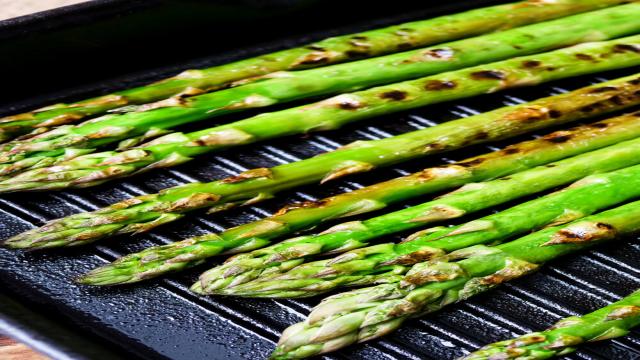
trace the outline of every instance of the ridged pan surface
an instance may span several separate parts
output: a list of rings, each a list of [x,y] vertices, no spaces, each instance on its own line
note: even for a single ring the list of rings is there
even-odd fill
[[[128,253],[206,232],[217,231],[266,216],[287,202],[317,199],[408,173],[428,166],[465,158],[533,137],[529,136],[432,157],[323,185],[310,186],[285,193],[272,201],[215,215],[198,213],[147,234],[109,239],[92,246],[43,252],[18,252],[0,249],[0,284],[13,298],[58,318],[65,324],[104,339],[134,358],[209,359],[257,359],[267,357],[284,328],[303,319],[319,298],[300,300],[261,300],[195,296],[187,290],[199,273],[222,260],[218,259],[190,271],[135,286],[104,288],[76,286],[71,278]],[[407,322],[401,329],[381,339],[348,348],[330,356],[337,359],[453,359],[486,343],[548,326],[560,318],[593,310],[640,288],[640,246],[635,239],[628,239],[555,261],[537,273],[431,315]],[[58,217],[96,209],[119,200],[190,182],[218,179],[255,167],[266,167],[303,159],[357,140],[383,138],[496,108],[562,92],[639,71],[631,70],[579,78],[443,104],[370,120],[341,130],[305,136],[297,136],[199,157],[197,161],[169,170],[162,170],[90,189],[32,194],[0,195],[0,237],[5,238]],[[623,338],[583,347],[566,359],[640,359],[640,332],[635,331]],[[162,70],[143,77],[163,77]]]

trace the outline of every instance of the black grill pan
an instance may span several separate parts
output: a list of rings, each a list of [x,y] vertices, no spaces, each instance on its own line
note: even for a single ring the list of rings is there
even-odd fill
[[[300,320],[319,299],[277,301],[193,296],[187,288],[204,267],[132,287],[90,288],[74,285],[71,278],[126,253],[210,231],[216,231],[265,216],[287,202],[319,198],[398,176],[427,166],[458,159],[526,139],[532,135],[489,146],[481,146],[418,161],[321,186],[310,186],[286,193],[275,200],[213,216],[200,213],[145,235],[110,239],[84,248],[25,253],[0,249],[0,330],[37,348],[56,359],[265,359],[285,327]],[[505,1],[395,1],[391,2],[325,1],[214,1],[106,0],[96,1],[0,23],[0,74],[3,80],[0,113],[11,113],[58,101],[73,100],[162,78],[185,68],[206,66],[294,45],[340,33],[351,32]],[[561,317],[587,312],[640,288],[640,246],[633,238],[554,262],[535,274],[432,315],[407,322],[397,333],[329,355],[333,359],[452,359],[483,344],[549,325]],[[298,136],[208,155],[192,163],[84,190],[0,196],[0,238],[5,238],[58,217],[102,207],[119,200],[187,182],[216,180],[253,167],[271,166],[312,156],[355,140],[381,138],[503,106],[542,97],[640,71],[631,69],[469,99],[378,118],[337,131],[307,136]],[[566,359],[640,359],[640,333],[636,331],[624,338],[584,347]]]

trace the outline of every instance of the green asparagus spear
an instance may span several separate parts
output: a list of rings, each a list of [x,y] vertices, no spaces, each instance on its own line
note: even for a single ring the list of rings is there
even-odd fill
[[[573,98],[558,96],[510,108],[505,108],[390,138],[366,142],[357,142],[345,148],[308,159],[267,169],[265,168],[250,170],[237,176],[205,184],[197,183],[170,188],[157,194],[141,196],[121,202],[94,212],[79,214],[51,222],[40,228],[29,231],[8,240],[5,245],[18,248],[38,248],[82,244],[112,235],[144,231],[159,225],[179,219],[186,212],[206,207],[255,202],[272,196],[279,191],[320,180],[325,181],[418,157],[477,143],[503,138],[556,123],[553,118],[564,119],[562,111],[567,107]],[[598,94],[612,90],[617,86],[596,87],[586,91],[598,100],[591,105],[577,109],[582,113],[598,112],[600,108],[614,107],[637,101],[637,91],[628,98],[620,96],[614,97],[609,101],[599,98]],[[637,77],[624,80],[631,85],[640,85]],[[562,108],[556,109],[553,100],[561,100]]]
[[[551,2],[543,2],[530,0],[478,9],[447,16],[392,26],[385,28],[331,38],[303,46],[200,70],[188,70],[176,76],[156,83],[69,104],[59,104],[27,113],[0,118],[0,141],[5,141],[33,130],[77,122],[90,116],[103,114],[107,111],[124,106],[149,103],[181,94],[192,94],[210,91],[224,87],[243,79],[249,79],[277,71],[303,69],[395,52],[515,27],[624,3],[624,0],[559,0]]]
[[[260,277],[268,277],[285,272],[314,256],[339,253],[368,245],[369,240],[383,236],[420,227],[437,222],[456,218],[571,182],[594,173],[618,169],[640,163],[640,137],[632,140],[521,172],[487,182],[470,183],[447,195],[425,203],[361,221],[353,221],[337,225],[321,233],[293,238],[284,242],[250,252],[236,255],[229,259],[225,263],[202,274],[195,287],[204,294],[227,293],[229,289]],[[375,248],[371,251],[382,251],[389,248],[387,244],[381,249]]]
[[[366,341],[386,334],[396,329],[408,318],[418,316],[438,310],[446,305],[465,299],[494,287],[501,283],[523,276],[535,270],[542,264],[558,257],[605,241],[609,241],[640,230],[640,201],[629,204],[578,220],[567,225],[548,228],[496,247],[477,246],[472,249],[461,250],[460,260],[432,266],[427,262],[416,264],[399,282],[360,289],[327,298],[314,308],[306,321],[292,326],[285,330],[272,357],[276,359],[302,358],[336,350],[354,343]]]
[[[414,174],[398,178],[311,203],[295,204],[282,210],[273,216],[233,228],[218,234],[209,234],[162,246],[152,247],[117,260],[113,263],[94,270],[79,279],[83,284],[100,285],[109,285],[135,282],[198,265],[209,257],[252,250],[268,245],[272,240],[294,232],[314,227],[324,221],[379,210],[391,204],[422,195],[460,186],[466,183],[496,178],[537,166],[640,136],[640,117],[623,116],[559,132],[509,147],[503,150],[467,159],[457,163],[434,168],[429,168]],[[568,141],[562,142],[548,141],[562,136]],[[554,106],[559,106],[562,102],[558,101]],[[571,102],[575,106],[580,102]]]
[[[544,331],[527,334],[515,339],[497,342],[486,346],[460,359],[460,360],[523,359],[529,360],[546,359],[556,356],[565,355],[576,350],[577,346],[587,342],[600,341],[625,336],[633,328],[640,325],[640,291],[636,291],[630,295],[610,305],[583,316],[573,316],[561,320],[552,327]]]
[[[627,168],[608,173],[588,176],[562,191],[521,204],[501,212],[484,217],[453,228],[439,229],[433,228],[409,237],[407,241],[398,244],[390,243],[379,244],[351,251],[332,259],[302,264],[282,274],[260,277],[253,281],[223,290],[223,294],[250,297],[279,297],[283,294],[292,298],[294,291],[299,291],[298,297],[314,296],[331,290],[339,286],[368,285],[380,281],[390,281],[389,276],[398,277],[407,270],[409,265],[428,260],[434,262],[441,259],[445,262],[447,253],[475,245],[491,244],[547,226],[563,224],[583,217],[640,196],[640,164]]]
[[[144,105],[129,113],[108,115],[76,126],[66,125],[30,138],[7,143],[0,147],[0,175],[51,165],[58,161],[93,152],[95,148],[125,139],[123,147],[130,147],[138,141],[137,136],[151,137],[176,126],[248,108],[260,107],[311,96],[333,93],[414,78],[587,41],[605,39],[640,32],[640,3],[633,3],[502,32],[440,45],[436,48],[424,49],[322,68],[288,73],[276,73],[261,81],[209,94],[184,98],[170,98],[157,103]],[[339,96],[329,100],[279,114],[287,119],[276,125],[244,127],[242,123],[238,132],[232,127],[220,137],[207,138],[215,148],[219,142],[230,145],[314,130],[331,129],[346,123],[380,114],[407,109],[449,99],[478,95],[513,85],[513,81],[536,81],[568,72],[580,73],[637,65],[640,54],[635,51],[640,35],[608,43],[596,43],[585,46],[490,64]],[[600,58],[604,46],[612,56],[606,59]],[[262,123],[264,119],[259,117],[249,123]],[[178,136],[183,146],[186,138]],[[553,64],[558,57],[562,58],[557,65]],[[595,25],[601,28],[597,31],[592,30]],[[586,50],[585,57],[577,56]],[[294,120],[305,118],[300,124]],[[308,115],[307,109],[316,109]],[[188,158],[190,149],[185,149]]]

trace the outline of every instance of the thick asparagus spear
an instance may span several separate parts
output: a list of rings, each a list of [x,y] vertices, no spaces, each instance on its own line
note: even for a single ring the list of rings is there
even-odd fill
[[[574,352],[577,346],[587,342],[600,341],[625,336],[633,328],[640,325],[640,291],[636,291],[621,300],[583,316],[574,316],[563,319],[550,328],[544,331],[527,334],[514,339],[497,342],[486,346],[460,359],[461,360],[522,359],[532,360],[545,359]]]
[[[179,125],[247,108],[259,107],[321,94],[333,93],[414,78],[427,75],[596,39],[606,39],[640,31],[640,3],[633,3],[492,34],[441,45],[436,48],[424,49],[328,67],[289,73],[278,73],[265,80],[209,94],[185,98],[173,98],[141,107],[129,113],[108,115],[76,126],[63,126],[30,138],[7,143],[0,147],[0,175],[45,166],[86,153],[94,152],[94,148],[125,139],[124,146],[130,147],[140,135],[148,137]],[[494,63],[343,95],[305,107],[292,109],[284,115],[295,115],[265,132],[265,127],[240,127],[206,139],[214,146],[219,143],[230,145],[314,130],[331,129],[350,122],[384,113],[403,110],[455,98],[467,97],[494,91],[517,82],[536,82],[568,73],[579,74],[636,65],[640,62],[640,55],[637,51],[640,35],[605,43],[595,43],[579,47]],[[612,56],[605,59],[597,57],[604,51]],[[263,122],[259,117],[250,123]],[[602,29],[593,31],[595,23]],[[306,119],[299,124],[296,120],[302,118]],[[307,109],[316,109],[307,115]]]
[[[566,223],[635,198],[640,197],[640,164],[631,167],[604,174],[591,175],[575,183],[567,189],[524,203],[503,211],[452,228],[440,229],[434,228],[410,237],[407,241],[399,244],[385,243],[354,250],[332,259],[302,264],[282,274],[260,277],[250,282],[222,290],[223,294],[256,297],[291,297],[295,296],[304,297],[312,296],[329,291],[340,286],[359,285],[369,285],[376,282],[390,282],[392,277],[398,278],[413,264],[424,261],[446,261],[446,253],[476,245],[491,244],[547,226]]]
[[[340,218],[382,209],[388,205],[410,198],[462,185],[466,183],[499,177],[629,139],[640,136],[640,118],[624,116],[548,135],[542,138],[518,144],[499,151],[464,160],[458,163],[424,170],[420,172],[321,200],[316,203],[307,203],[288,207],[270,217],[236,227],[218,234],[209,234],[166,245],[148,248],[140,252],[128,255],[112,263],[94,270],[80,279],[83,284],[106,285],[135,282],[198,265],[209,257],[252,250],[265,246],[278,237],[315,226],[326,220]],[[548,141],[560,136],[567,137],[567,142]]]
[[[446,196],[414,206],[362,221],[353,221],[337,225],[319,234],[297,237],[278,244],[234,256],[221,265],[202,274],[194,289],[202,293],[225,293],[231,288],[263,276],[273,276],[289,270],[314,256],[344,252],[356,248],[366,246],[371,239],[424,226],[432,223],[456,218],[577,180],[593,173],[614,170],[640,163],[640,138],[632,140],[497,179],[492,181],[468,184]]]
[[[360,289],[327,298],[314,308],[306,321],[292,326],[285,330],[273,355],[275,359],[302,358],[336,350],[354,343],[373,339],[395,330],[408,318],[435,311],[449,304],[465,299],[494,287],[501,283],[523,276],[535,270],[544,263],[563,255],[603,242],[636,232],[640,229],[640,201],[629,204],[578,220],[567,225],[548,228],[496,247],[477,246],[472,249],[464,249],[460,255],[464,259],[434,266],[427,262],[414,265],[401,282]]]
[[[566,121],[565,115],[580,117],[578,113],[591,114],[637,102],[638,96],[636,91],[628,97],[616,95],[609,100],[601,98],[600,94],[630,85],[640,85],[637,77],[631,77],[616,85],[597,86],[577,91],[572,94],[581,94],[585,92],[590,95],[573,98],[568,94],[548,98],[527,104],[499,109],[483,114],[451,122],[434,127],[381,140],[357,143],[340,150],[331,152],[309,159],[268,169],[255,169],[231,178],[206,184],[191,184],[172,188],[155,195],[148,195],[124,201],[95,212],[80,214],[51,222],[39,229],[35,229],[8,240],[7,245],[12,247],[31,248],[60,246],[85,243],[120,233],[140,232],[182,217],[185,212],[209,206],[261,200],[282,190],[324,179],[329,180],[353,173],[370,170],[374,167],[388,165],[402,161],[475,143],[502,138],[557,123],[553,120]],[[591,105],[584,105],[581,100]]]
[[[624,3],[624,0],[559,0],[554,2],[522,1],[510,4],[494,6],[426,20],[412,22],[369,31],[330,38],[300,47],[200,70],[188,70],[176,76],[156,83],[69,104],[59,104],[32,112],[0,118],[0,141],[5,141],[32,130],[77,122],[89,116],[98,115],[122,106],[149,103],[171,97],[181,93],[195,93],[211,91],[228,85],[239,80],[251,78],[277,71],[302,69],[390,53],[499,30],[506,29]]]

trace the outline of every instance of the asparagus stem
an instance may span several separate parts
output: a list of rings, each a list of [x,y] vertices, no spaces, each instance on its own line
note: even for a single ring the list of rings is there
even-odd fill
[[[145,231],[159,225],[179,219],[187,212],[206,207],[227,205],[237,203],[251,203],[267,198],[280,191],[320,180],[326,181],[355,173],[469,145],[512,136],[520,133],[565,121],[563,110],[579,107],[577,112],[565,116],[578,118],[584,114],[589,114],[638,102],[637,92],[627,97],[613,97],[608,100],[599,98],[597,94],[605,93],[626,83],[617,86],[593,87],[574,92],[578,94],[585,91],[599,100],[588,106],[573,102],[584,99],[588,102],[589,96],[574,98],[567,94],[540,100],[532,103],[498,109],[491,112],[450,122],[445,124],[381,140],[355,143],[340,150],[330,152],[308,159],[268,169],[264,168],[251,170],[234,177],[209,183],[194,183],[167,189],[159,193],[129,199],[94,212],[79,214],[47,223],[43,227],[26,232],[8,240],[5,245],[18,248],[40,248],[83,244],[112,235]],[[623,80],[629,85],[640,85],[636,77]],[[563,119],[556,122],[554,118]]]
[[[527,334],[515,339],[497,342],[486,346],[460,359],[461,360],[519,359],[547,359],[555,356],[564,355],[574,351],[577,346],[587,342],[600,341],[625,336],[633,328],[640,325],[640,291],[636,291],[621,300],[583,316],[573,316],[561,320],[552,327],[544,331]]]
[[[566,225],[548,228],[493,248],[480,245],[472,251],[465,249],[461,260],[449,262],[434,268],[427,262],[414,265],[401,282],[360,289],[326,298],[313,310],[306,321],[292,326],[285,330],[273,355],[274,359],[285,359],[302,358],[336,350],[354,343],[366,341],[384,335],[398,328],[406,319],[435,311],[445,306],[490,289],[502,283],[525,275],[535,270],[542,264],[558,257],[602,242],[609,241],[640,230],[640,201],[629,204],[572,222]]]
[[[205,294],[224,293],[230,288],[255,279],[261,276],[271,276],[285,272],[302,263],[309,258],[323,254],[333,254],[343,252],[367,245],[369,240],[386,235],[417,228],[437,222],[456,218],[571,182],[594,173],[615,170],[640,163],[640,138],[629,141],[521,172],[487,182],[471,183],[443,197],[411,207],[362,221],[353,221],[337,225],[319,234],[297,237],[278,244],[234,256],[221,265],[202,274],[195,288]]]
[[[640,197],[640,164],[612,172],[588,176],[562,191],[524,203],[503,211],[451,228],[440,229],[434,228],[415,234],[401,244],[385,243],[354,250],[332,259],[301,264],[282,274],[262,276],[252,281],[222,290],[223,294],[253,297],[308,297],[329,291],[339,286],[366,285],[381,281],[389,282],[399,278],[412,264],[429,260],[434,264],[439,261],[446,262],[447,253],[476,245],[491,244],[547,226],[566,223],[635,198]],[[368,228],[372,232],[376,229]]]
[[[253,78],[277,71],[303,69],[391,53],[481,34],[515,27],[624,3],[623,0],[560,0],[552,2],[522,1],[510,4],[494,6],[431,19],[412,22],[369,31],[330,38],[299,47],[200,70],[188,70],[174,77],[151,84],[69,104],[59,104],[27,113],[0,118],[0,141],[5,141],[35,129],[39,130],[60,125],[78,122],[90,116],[103,114],[107,111],[127,105],[145,104],[174,96],[181,93],[200,93],[222,88],[240,80]]]
[[[274,137],[339,127],[344,124],[370,117],[439,102],[491,92],[504,88],[582,74],[636,65],[640,63],[639,36],[602,43],[595,43],[547,53],[497,62],[486,65],[470,66],[542,51],[591,40],[601,40],[639,32],[640,3],[633,3],[502,32],[440,45],[435,47],[316,69],[287,73],[276,73],[263,80],[209,94],[184,98],[176,97],[143,106],[129,113],[108,115],[74,126],[68,125],[25,139],[7,143],[0,147],[0,175],[7,175],[24,170],[48,166],[79,155],[94,152],[96,148],[125,139],[124,149],[134,145],[138,136],[149,138],[180,125],[243,109],[260,107],[311,96],[347,91],[439,73],[432,76],[339,96],[314,104],[270,115],[286,120],[263,127],[264,117],[257,117],[235,127],[222,127],[212,135],[191,139],[178,135],[179,148],[186,148],[184,155],[171,149],[163,154],[176,154],[179,163],[199,151],[187,145],[220,147],[247,143]],[[160,157],[152,161],[176,162],[173,158]],[[597,57],[607,52],[606,59]],[[174,143],[175,136],[168,139]],[[601,30],[592,30],[597,25]]]
[[[541,138],[513,145],[503,150],[470,158],[454,164],[431,168],[409,175],[311,203],[294,204],[267,218],[233,228],[218,234],[209,234],[166,245],[148,248],[140,252],[128,255],[112,263],[94,270],[79,279],[84,284],[101,285],[136,282],[194,266],[213,256],[253,250],[267,245],[276,238],[318,225],[327,220],[346,217],[382,209],[391,204],[415,197],[460,186],[466,183],[491,179],[503,176],[640,136],[640,117],[621,116],[611,119],[547,135]],[[565,142],[548,141],[564,137]],[[580,101],[570,103],[579,107]],[[563,103],[559,101],[554,105]]]

